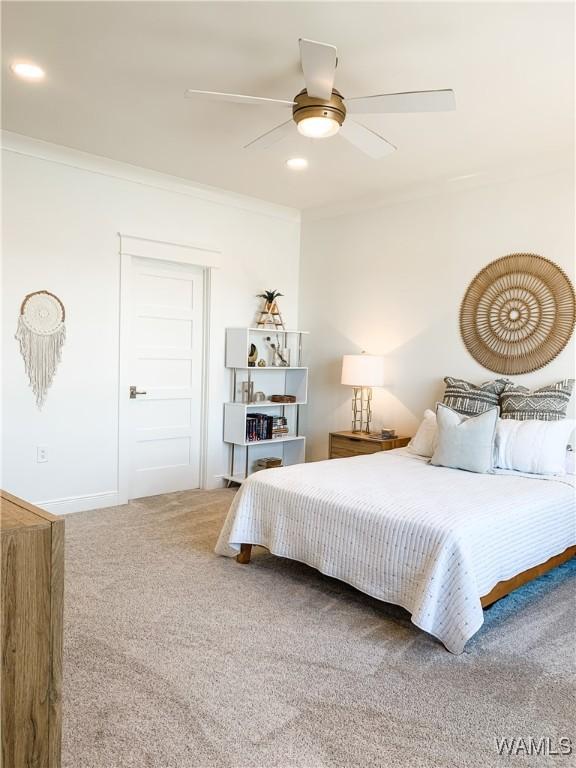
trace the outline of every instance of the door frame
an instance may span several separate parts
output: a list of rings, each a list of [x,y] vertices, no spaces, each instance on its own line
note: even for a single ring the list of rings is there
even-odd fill
[[[210,375],[210,346],[211,338],[210,327],[212,270],[219,268],[214,262],[221,253],[216,250],[196,245],[158,240],[119,233],[120,290],[119,295],[118,437],[118,504],[127,504],[129,497],[132,464],[130,456],[131,438],[128,390],[129,384],[128,356],[123,354],[130,342],[131,310],[130,276],[133,258],[143,258],[160,262],[188,265],[202,270],[203,281],[201,406],[200,411],[200,487],[205,488],[207,484],[207,470]]]

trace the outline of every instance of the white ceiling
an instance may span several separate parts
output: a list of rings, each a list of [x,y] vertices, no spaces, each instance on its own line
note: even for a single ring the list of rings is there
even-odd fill
[[[570,163],[574,128],[574,31],[572,3],[430,2],[421,3],[129,2],[3,2],[3,127],[8,130],[211,185],[303,209],[392,194],[420,184],[448,183],[451,177],[491,172],[501,166],[524,168],[534,162]],[[336,44],[340,56],[335,86],[346,96],[452,87],[456,93],[456,113],[370,116],[363,121],[400,148],[395,154],[376,161],[366,157],[338,137],[315,142],[298,135],[263,152],[243,151],[242,145],[287,118],[283,108],[196,102],[182,98],[186,88],[228,91],[288,99],[303,87],[298,58],[299,36]],[[18,81],[7,68],[13,59],[30,59],[47,69],[47,78],[41,85]],[[304,174],[288,171],[283,164],[290,156],[307,156],[311,167]]]

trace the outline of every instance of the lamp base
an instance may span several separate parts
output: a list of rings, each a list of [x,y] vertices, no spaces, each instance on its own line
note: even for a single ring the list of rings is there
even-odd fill
[[[371,407],[372,395],[372,387],[354,387],[352,401],[352,432],[370,435],[370,425],[372,417]]]

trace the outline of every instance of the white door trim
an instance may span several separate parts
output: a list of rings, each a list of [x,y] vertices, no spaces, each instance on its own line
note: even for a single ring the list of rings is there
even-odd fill
[[[132,258],[136,257],[168,262],[186,264],[203,269],[203,325],[202,358],[203,362],[200,427],[200,488],[207,488],[207,464],[210,376],[210,334],[211,280],[212,270],[219,267],[215,262],[219,252],[215,250],[189,244],[156,240],[119,233],[120,281],[119,364],[118,397],[118,504],[128,503],[131,472],[130,456],[129,399],[127,394],[130,383],[128,379],[129,373],[127,363],[128,355],[123,353],[128,349],[130,322],[130,273]]]

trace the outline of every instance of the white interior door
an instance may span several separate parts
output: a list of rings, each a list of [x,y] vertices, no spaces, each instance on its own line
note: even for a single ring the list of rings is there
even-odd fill
[[[189,265],[131,256],[128,273],[129,287],[123,294],[128,303],[127,353],[130,359],[123,361],[126,373],[123,396],[129,402],[121,409],[128,424],[126,447],[130,454],[125,465],[130,476],[127,485],[129,499],[200,487],[203,338],[203,269]]]

